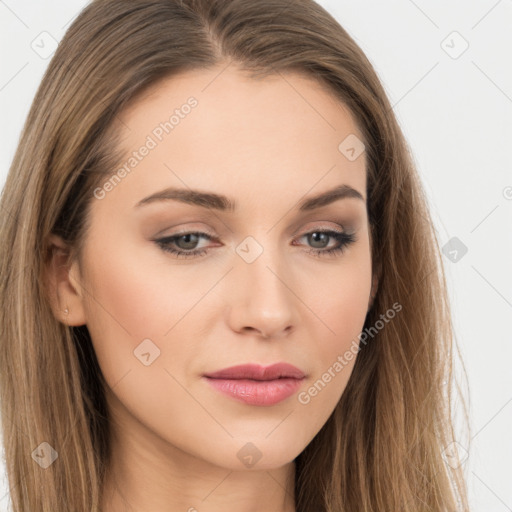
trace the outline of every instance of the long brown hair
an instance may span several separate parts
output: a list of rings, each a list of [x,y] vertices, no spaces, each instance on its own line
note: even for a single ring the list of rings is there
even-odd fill
[[[109,424],[104,382],[86,326],[70,327],[55,320],[48,300],[43,271],[48,255],[48,235],[55,232],[69,242],[78,258],[87,229],[88,209],[93,199],[93,189],[119,164],[116,133],[119,111],[151,84],[182,71],[232,64],[256,77],[295,71],[319,81],[351,110],[364,137],[367,161],[367,193],[373,267],[379,279],[379,288],[363,329],[374,327],[393,303],[401,304],[401,311],[362,347],[341,400],[320,432],[296,459],[295,498],[297,512],[411,511],[468,511],[466,489],[461,466],[446,463],[442,453],[455,439],[451,416],[452,346],[454,340],[445,277],[436,235],[423,189],[405,140],[379,79],[364,53],[333,17],[312,0],[96,0],[87,6],[68,29],[48,67],[29,112],[1,197],[0,252],[0,360],[1,412],[6,465],[14,510],[26,512],[97,511],[102,503],[102,484],[109,459]],[[52,459],[50,446],[59,457],[45,468],[35,462],[37,455]]]

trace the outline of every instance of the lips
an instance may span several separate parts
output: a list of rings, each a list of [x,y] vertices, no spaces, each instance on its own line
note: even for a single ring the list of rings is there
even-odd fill
[[[285,363],[279,363],[266,367],[255,364],[239,365],[204,375],[205,380],[216,390],[231,398],[249,405],[266,406],[272,406],[286,399],[296,392],[302,384],[305,374],[295,366]]]
[[[281,378],[288,378],[301,379],[305,377],[304,373],[295,366],[285,363],[278,363],[265,367],[255,364],[248,364],[235,366],[211,373],[205,375],[206,377],[218,379],[249,379],[261,381],[275,380]]]

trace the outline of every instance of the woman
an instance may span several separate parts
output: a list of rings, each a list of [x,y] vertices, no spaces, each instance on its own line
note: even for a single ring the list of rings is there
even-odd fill
[[[14,511],[231,511],[430,511],[468,510],[464,480],[456,454],[450,412],[452,330],[442,264],[424,193],[388,99],[369,61],[343,28],[313,1],[260,0],[96,0],[84,9],[61,41],[34,100],[2,196],[1,253],[1,404],[7,468]]]

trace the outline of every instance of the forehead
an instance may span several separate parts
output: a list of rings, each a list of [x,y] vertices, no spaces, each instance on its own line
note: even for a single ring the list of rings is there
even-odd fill
[[[273,134],[281,123],[290,127],[289,122],[300,118],[311,127],[309,131],[305,125],[297,126],[295,133],[299,131],[306,132],[347,129],[356,134],[362,139],[356,120],[346,105],[323,84],[309,76],[296,72],[280,72],[259,78],[253,78],[245,71],[231,65],[227,68],[219,66],[206,69],[195,69],[164,78],[137,94],[117,118],[123,122],[121,128],[129,143],[134,129],[147,133],[159,123],[169,119],[174,112],[184,106],[189,98],[194,97],[201,108],[194,109],[195,118],[200,118],[203,127],[207,116],[210,120],[208,127],[213,126],[220,128],[230,113],[231,119],[246,120],[242,125],[231,125],[232,132],[256,124],[260,127],[268,127],[267,133]]]
[[[232,195],[230,192],[271,197],[281,197],[284,191],[297,201],[311,189],[314,194],[343,183],[365,192],[365,153],[353,160],[342,151],[345,140],[363,140],[362,135],[353,116],[347,107],[316,80],[296,73],[279,73],[255,79],[233,66],[225,67],[188,71],[162,80],[142,92],[119,115],[123,161],[118,164],[130,171],[121,184],[122,195],[130,194],[134,201],[164,186],[177,186],[204,189]],[[117,189],[115,195],[122,196]]]

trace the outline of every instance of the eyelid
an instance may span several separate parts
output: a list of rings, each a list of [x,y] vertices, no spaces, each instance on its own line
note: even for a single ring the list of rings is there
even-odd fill
[[[347,219],[336,219],[328,221],[316,221],[312,220],[307,222],[305,227],[303,221],[299,227],[294,229],[290,235],[293,239],[301,234],[306,234],[313,230],[325,229],[326,230],[333,230],[342,233],[348,233],[357,231],[356,226],[353,222],[347,222]],[[190,224],[179,228],[169,234],[164,234],[167,230],[172,230],[172,226],[161,230],[152,237],[153,240],[157,238],[164,238],[197,232],[202,232],[217,241],[220,237],[217,233],[205,225],[198,226],[198,222]]]
[[[164,229],[155,234],[152,238],[154,240],[157,238],[168,238],[186,234],[194,233],[198,232],[203,233],[207,235],[213,239],[219,239],[218,235],[212,230],[206,227],[203,226],[199,227],[191,227],[179,228],[175,231],[173,231],[169,234],[164,234],[169,228]]]
[[[336,231],[340,233],[346,233],[356,230],[352,225],[347,223],[340,220],[341,221],[312,221],[308,222],[306,226],[303,225],[299,228],[294,231],[291,236],[294,237],[298,236],[301,233],[305,234],[315,230],[331,230]]]

